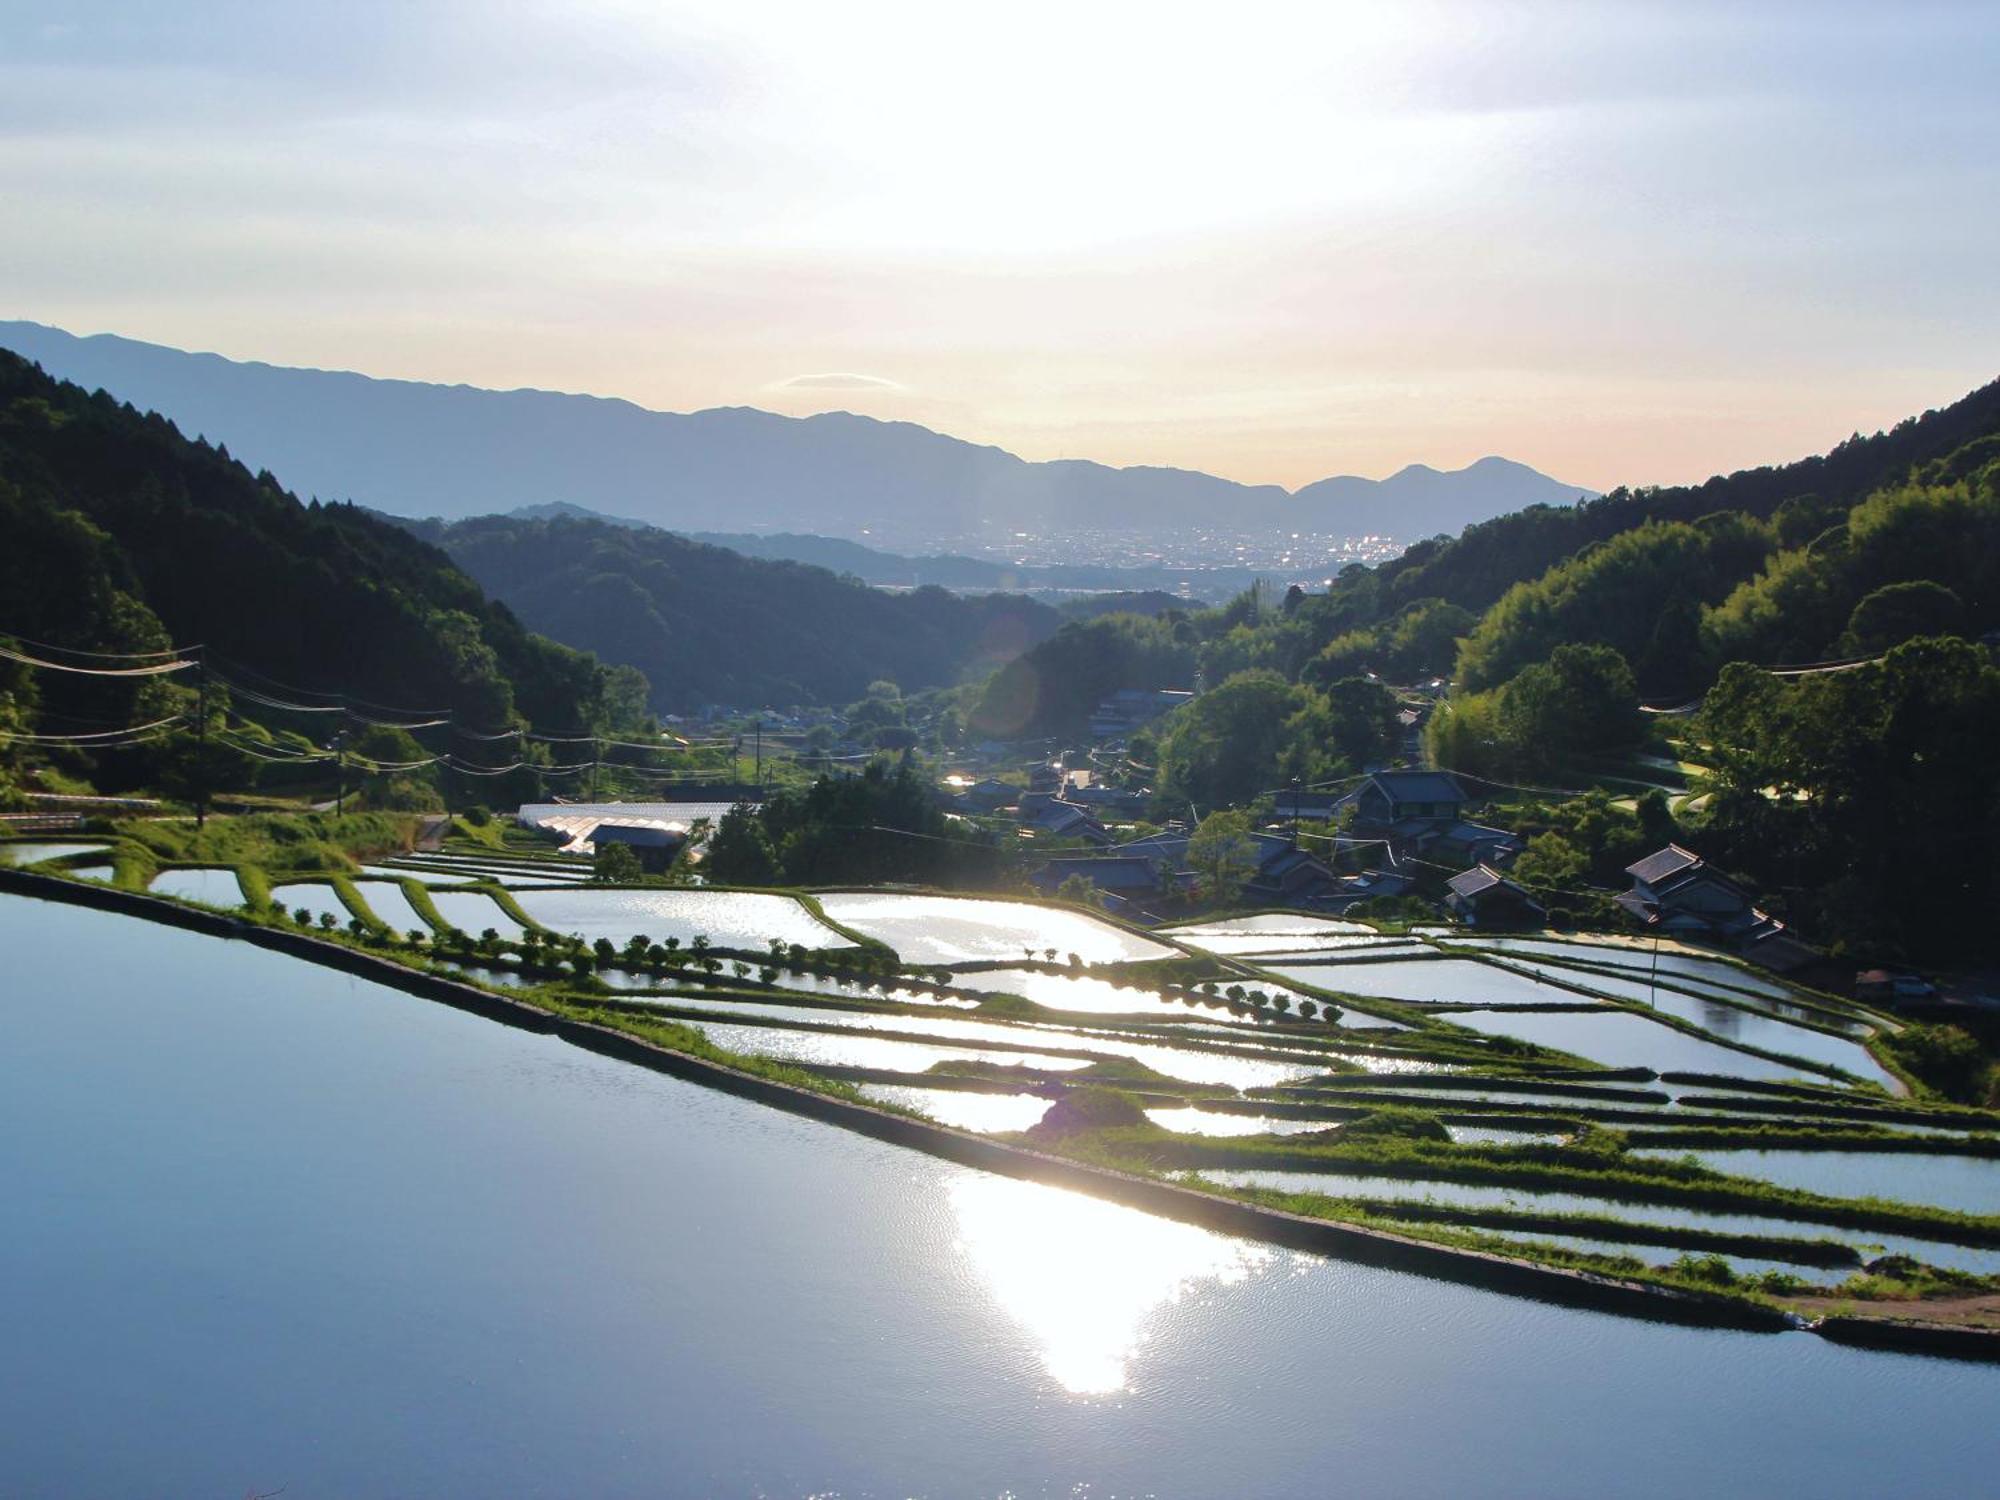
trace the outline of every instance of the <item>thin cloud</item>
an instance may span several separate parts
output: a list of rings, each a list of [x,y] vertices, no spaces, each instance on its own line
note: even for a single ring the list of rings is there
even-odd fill
[[[901,391],[907,388],[897,382],[889,379],[851,372],[829,372],[814,374],[803,374],[777,383],[770,389],[829,391],[875,390]]]

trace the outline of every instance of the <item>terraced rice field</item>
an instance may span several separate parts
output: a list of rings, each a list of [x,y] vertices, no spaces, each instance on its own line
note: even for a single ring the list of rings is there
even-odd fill
[[[332,886],[322,881],[290,883],[270,888],[273,903],[289,914],[301,909],[308,911],[316,923],[323,914],[331,914],[338,925],[345,927],[352,915]]]
[[[430,900],[445,924],[476,937],[490,928],[509,940],[518,939],[522,930],[519,924],[498,905],[491,896],[479,892],[433,891]]]
[[[203,869],[173,869],[160,872],[147,887],[151,892],[222,909],[232,909],[244,905],[243,891],[234,869],[207,868]]]
[[[798,901],[783,895],[685,889],[639,890],[590,888],[573,890],[527,890],[516,898],[532,919],[552,931],[580,935],[588,941],[606,937],[621,947],[630,936],[643,933],[652,943],[674,938],[684,946],[700,935],[713,946],[763,952],[771,940],[821,949],[853,947],[852,942],[818,920]]]
[[[867,892],[835,892],[820,897],[821,906],[832,920],[894,947],[906,962],[943,965],[1044,956],[1052,949],[1060,958],[1075,953],[1085,963],[1120,962],[1173,956],[1175,949],[1073,911],[1018,903],[956,897]]]

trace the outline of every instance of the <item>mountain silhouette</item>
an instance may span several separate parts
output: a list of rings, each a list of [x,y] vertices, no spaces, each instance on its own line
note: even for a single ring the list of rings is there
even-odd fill
[[[296,490],[405,516],[453,519],[561,502],[681,531],[802,531],[874,541],[1077,530],[1154,532],[1200,526],[1245,533],[1267,527],[1408,539],[1445,532],[1534,503],[1571,504],[1587,493],[1504,459],[1490,457],[1457,472],[1412,465],[1383,481],[1338,476],[1289,492],[1169,467],[1114,467],[1078,459],[1039,463],[912,424],[837,412],[800,418],[740,406],[681,413],[651,411],[624,400],[533,390],[498,391],[239,361],[106,335],[82,337],[32,322],[0,322],[0,344],[68,379],[169,417],[185,433],[223,443],[243,462],[280,473]]]

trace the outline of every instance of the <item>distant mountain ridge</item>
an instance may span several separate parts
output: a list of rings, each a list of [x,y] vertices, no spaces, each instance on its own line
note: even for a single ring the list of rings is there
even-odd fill
[[[1175,468],[1108,466],[1083,460],[1036,462],[917,426],[839,412],[796,418],[739,406],[680,413],[651,411],[624,400],[532,390],[497,391],[235,361],[107,335],[81,337],[33,322],[0,322],[0,344],[68,379],[169,417],[185,432],[226,440],[240,460],[281,473],[300,490],[405,516],[455,519],[559,502],[682,531],[803,531],[876,540],[1072,529],[1123,531],[1223,524],[1232,531],[1283,527],[1349,535],[1428,536],[1537,503],[1568,505],[1591,493],[1502,458],[1487,458],[1454,473],[1413,465],[1383,481],[1337,476],[1292,493]]]

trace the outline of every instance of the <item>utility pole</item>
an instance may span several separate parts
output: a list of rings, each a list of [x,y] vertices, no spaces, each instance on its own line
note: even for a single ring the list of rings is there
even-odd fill
[[[344,815],[345,775],[345,745],[347,732],[344,726],[335,732],[335,746],[337,773],[336,816]]]
[[[761,792],[762,783],[761,718],[754,722],[755,746],[755,773],[754,782]]]
[[[194,778],[197,824],[198,830],[204,828],[209,793],[206,748],[208,713],[208,675],[204,649],[196,647],[198,693],[197,716],[197,753]]]
[[[593,736],[591,741],[593,754],[587,792],[587,800],[593,803],[597,801],[597,781],[601,749],[601,743],[597,737]]]

